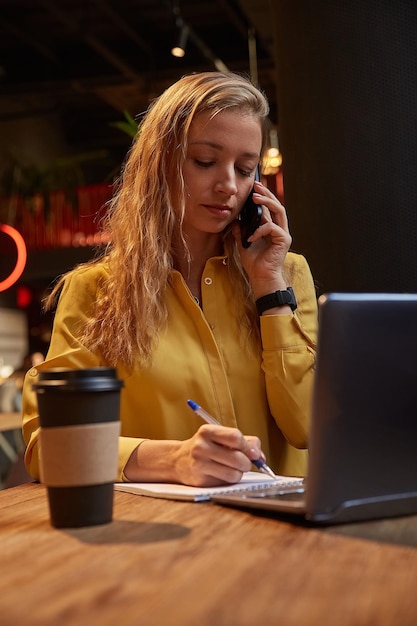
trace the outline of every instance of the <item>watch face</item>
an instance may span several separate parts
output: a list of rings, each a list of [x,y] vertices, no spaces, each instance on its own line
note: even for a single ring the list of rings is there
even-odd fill
[[[291,296],[289,292],[287,291],[281,291],[277,292],[277,299],[280,304],[283,305],[289,304],[291,300]]]

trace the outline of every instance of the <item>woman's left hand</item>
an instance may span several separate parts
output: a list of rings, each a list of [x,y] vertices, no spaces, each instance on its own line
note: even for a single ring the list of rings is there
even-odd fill
[[[233,233],[237,241],[243,266],[248,275],[255,298],[280,289],[286,289],[287,286],[283,274],[283,265],[292,240],[288,227],[287,215],[284,207],[272,192],[259,182],[255,182],[255,193],[253,198],[256,203],[262,205],[263,214],[261,225],[249,239],[252,245],[248,248],[242,248],[240,229],[238,222],[233,225]]]

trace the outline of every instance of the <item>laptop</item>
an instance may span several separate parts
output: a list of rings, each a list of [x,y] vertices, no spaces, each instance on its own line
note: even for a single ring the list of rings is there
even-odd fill
[[[417,294],[368,294],[332,293],[319,298],[319,334],[311,416],[308,477],[296,488],[273,488],[212,497],[216,503],[294,515],[316,524],[332,524],[417,513]]]

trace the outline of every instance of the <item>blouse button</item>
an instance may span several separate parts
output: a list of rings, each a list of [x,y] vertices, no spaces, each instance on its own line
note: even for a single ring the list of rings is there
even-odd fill
[[[213,282],[212,278],[208,277],[207,276],[204,280],[205,284],[207,285],[211,285]]]

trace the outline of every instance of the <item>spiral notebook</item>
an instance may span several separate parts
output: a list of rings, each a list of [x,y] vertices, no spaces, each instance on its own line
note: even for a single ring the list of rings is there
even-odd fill
[[[245,490],[245,492],[265,489],[270,487],[289,488],[293,489],[302,486],[303,479],[294,477],[278,476],[275,479],[259,472],[246,472],[239,483],[214,487],[195,487],[171,483],[115,483],[115,490],[134,494],[166,499],[183,500],[198,502],[210,500],[213,496],[225,494],[234,494]]]

